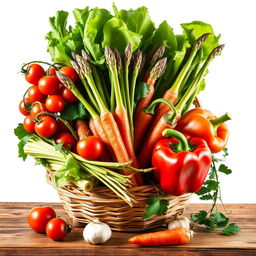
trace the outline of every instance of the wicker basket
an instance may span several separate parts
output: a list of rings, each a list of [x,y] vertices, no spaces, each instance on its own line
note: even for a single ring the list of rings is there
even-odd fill
[[[109,189],[105,187],[97,187],[91,192],[86,192],[78,188],[77,186],[71,184],[62,188],[56,188],[62,203],[70,218],[72,218],[75,225],[88,223],[97,218],[101,221],[110,225],[111,229],[117,231],[135,232],[160,227],[168,223],[178,215],[182,214],[192,195],[193,194],[184,194],[180,196],[168,196],[164,198],[169,201],[168,209],[165,215],[155,216],[149,219],[142,219],[141,217],[145,212],[147,197],[157,194],[157,187],[151,185],[141,186],[129,189],[129,192],[133,194],[135,201],[132,208]],[[48,170],[46,177],[49,184],[53,186],[51,171]],[[195,107],[201,107],[201,104],[198,98],[196,97],[193,103]]]
[[[98,187],[93,190],[93,192],[86,192],[71,184],[62,188],[56,188],[62,203],[69,216],[75,225],[91,222],[94,218],[98,218],[101,221],[108,224],[112,230],[119,231],[134,232],[151,229],[165,225],[167,223],[178,215],[182,214],[191,197],[191,194],[186,194],[179,196],[168,196],[163,199],[169,200],[168,210],[166,214],[148,219],[142,219],[141,216],[145,213],[146,203],[145,203],[148,197],[157,193],[157,188],[152,185],[141,186],[128,189],[134,196],[135,201],[132,208],[109,189],[105,187]],[[46,176],[48,183],[55,187],[53,184],[52,179],[51,171],[48,170]]]

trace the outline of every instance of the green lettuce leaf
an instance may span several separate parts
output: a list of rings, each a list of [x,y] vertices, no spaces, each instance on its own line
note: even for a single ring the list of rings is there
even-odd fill
[[[61,117],[66,120],[74,120],[79,118],[82,119],[86,117],[87,115],[87,113],[84,107],[81,102],[77,102],[79,103],[72,103],[66,104],[64,108],[61,113],[60,117]]]
[[[104,61],[104,52],[102,48],[103,34],[103,28],[107,21],[112,18],[112,16],[108,10],[104,9],[95,8],[91,10],[90,10],[89,14],[86,20],[84,27],[83,40],[84,46],[91,55],[96,62],[97,63],[101,63],[101,65]]]
[[[67,27],[68,12],[62,11],[57,11],[56,16],[49,18],[50,25],[52,29],[47,35],[46,38],[48,41],[48,49],[47,49],[51,56],[54,62],[62,63],[68,65],[70,65],[71,56],[71,52],[79,52],[83,49],[83,45],[79,27],[72,28],[70,25],[68,29]]]
[[[140,7],[134,10],[133,9],[127,10],[121,10],[119,13],[116,8],[116,11],[115,9],[116,17],[122,19],[125,23],[128,29],[131,31],[141,35],[142,37],[140,45],[142,49],[147,47],[147,45],[152,37],[155,30],[155,26],[153,22],[150,17],[148,9],[145,7]]]
[[[203,22],[201,21],[194,21],[190,23],[184,23],[180,25],[182,26],[184,35],[192,45],[195,41],[197,39],[201,36],[206,33],[211,33],[203,45],[202,50],[203,48],[203,60],[207,58],[207,57],[213,49],[219,45],[219,43],[220,35],[216,36],[211,25]]]
[[[173,30],[166,21],[163,21],[156,30],[153,37],[152,36],[151,45],[156,46],[163,44],[164,44],[166,48],[165,52],[165,56],[169,57],[173,56],[175,51],[177,50],[177,46],[178,46],[176,37],[174,34]]]
[[[104,35],[104,39],[102,43],[102,48],[106,45],[108,45],[111,49],[117,48],[121,54],[123,54],[126,47],[130,42],[132,45],[132,50],[135,51],[139,46],[141,41],[142,35],[139,34],[131,31],[127,27],[124,21],[115,17],[106,22],[106,23],[103,30]]]

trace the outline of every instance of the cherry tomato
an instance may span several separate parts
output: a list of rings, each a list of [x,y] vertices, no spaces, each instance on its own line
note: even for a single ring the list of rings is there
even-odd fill
[[[45,72],[41,65],[37,64],[33,64],[29,65],[28,69],[25,75],[25,77],[26,81],[32,84],[37,84],[41,77],[43,77],[45,74]]]
[[[26,97],[23,101],[22,99],[20,103],[19,104],[19,109],[20,113],[24,115],[25,116],[29,115],[29,108],[26,108],[25,105],[26,104],[29,104],[30,102],[28,97]],[[24,102],[25,100],[25,103]]]
[[[59,120],[57,120],[58,130],[60,132],[69,132],[69,130],[67,126],[62,122]],[[68,122],[74,129],[75,125],[74,122],[72,120],[68,120]]]
[[[48,138],[54,135],[57,130],[57,123],[55,119],[49,116],[43,116],[42,118],[41,116],[41,121],[35,124],[35,131],[38,135],[43,137]]]
[[[73,92],[64,86],[63,85],[60,89],[59,94],[69,103],[73,103],[78,101],[77,97],[73,94]]]
[[[61,144],[62,142],[64,147],[73,151],[73,149],[74,149],[76,145],[76,141],[72,134],[69,132],[62,132],[58,134],[57,135],[55,138],[55,143],[57,144]]]
[[[28,216],[28,222],[30,227],[35,231],[39,233],[45,233],[46,231],[46,226],[48,222],[52,219],[56,217],[56,214],[54,210],[50,207],[38,207],[31,209]]]
[[[24,120],[23,123],[24,128],[27,132],[32,133],[36,132],[35,131],[35,126],[34,117],[30,116],[32,115],[27,115]]]
[[[28,91],[28,97],[31,102],[39,101],[42,102],[45,100],[46,96],[43,94],[42,94],[37,85],[34,85],[30,87]]]
[[[51,219],[47,224],[46,229],[46,233],[47,237],[48,237],[56,241],[58,241],[64,239],[68,233],[69,234],[71,232],[71,228],[68,223],[61,218],[53,218],[55,219]]]
[[[43,112],[47,111],[46,107],[44,103],[38,104],[40,103],[35,103],[32,107],[30,112],[31,116],[35,117],[36,115],[42,112]],[[38,116],[40,117],[44,116],[42,115],[44,114],[40,115]]]
[[[65,102],[63,98],[59,95],[52,95],[47,98],[45,103],[46,107],[48,110],[49,111],[53,113],[61,112],[64,108]]]
[[[59,71],[66,75],[68,77],[75,83],[77,81],[78,77],[78,75],[74,68],[73,68],[69,66],[64,66],[66,67],[62,67]]]
[[[56,69],[53,67],[49,67],[51,68],[47,71],[48,75],[54,75],[55,77],[56,73]]]
[[[58,78],[54,76],[45,76],[40,79],[38,83],[38,87],[41,92],[42,93],[46,95],[52,95],[57,93],[59,89],[60,82]]]
[[[79,155],[89,160],[94,160],[98,159],[101,155],[103,151],[103,143],[101,139],[95,136],[89,136],[87,137],[82,139],[78,141],[77,146],[76,148]]]

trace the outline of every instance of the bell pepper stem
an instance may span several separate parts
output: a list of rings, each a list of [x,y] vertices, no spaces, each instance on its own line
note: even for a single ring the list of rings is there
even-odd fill
[[[215,119],[211,119],[210,121],[215,129],[219,127],[218,126],[229,120],[231,120],[231,117],[229,113],[225,113],[224,115],[220,116],[220,117]]]
[[[185,136],[181,133],[175,130],[171,129],[165,129],[162,133],[163,136],[166,137],[174,137],[179,140],[178,144],[177,149],[178,152],[185,151],[190,151],[190,148],[187,140]]]

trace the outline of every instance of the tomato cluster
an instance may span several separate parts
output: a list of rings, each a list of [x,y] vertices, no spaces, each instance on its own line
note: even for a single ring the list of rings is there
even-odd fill
[[[90,136],[77,142],[68,127],[63,123],[59,117],[59,113],[64,109],[66,103],[76,103],[78,100],[71,90],[62,85],[56,74],[56,70],[54,67],[50,67],[46,73],[41,65],[34,63],[29,65],[25,75],[26,81],[32,84],[28,89],[24,97],[19,104],[20,113],[25,116],[23,124],[25,130],[30,133],[35,133],[40,136],[46,138],[54,137],[55,143],[60,144],[74,152],[76,152],[83,157],[89,160],[95,160],[99,158],[103,150],[103,143],[98,137]],[[78,75],[72,67],[64,66],[58,70],[63,73],[75,83],[78,81]],[[74,122],[69,121],[70,127],[74,126]]]
[[[19,105],[19,110],[25,117],[23,124],[26,131],[30,133],[36,133],[41,136],[47,138],[51,137],[58,132],[58,124],[56,118],[50,113],[56,114],[60,112],[64,109],[66,103],[73,103],[77,101],[77,99],[73,93],[69,89],[62,85],[58,78],[56,76],[56,69],[52,66],[46,73],[41,65],[34,63],[29,65],[25,75],[26,81],[33,85],[28,88],[26,95]],[[75,83],[78,78],[76,71],[72,67],[66,66],[59,69],[59,71],[63,73],[71,79]],[[71,138],[72,134],[67,132],[69,140],[73,142]]]
[[[62,218],[63,217],[57,217],[56,219],[56,213],[53,208],[49,207],[36,207],[32,209],[31,209],[28,215],[28,223],[31,228],[38,233],[46,233],[47,237],[48,237],[56,241],[62,240],[63,239],[71,232],[71,228],[67,221]]]

